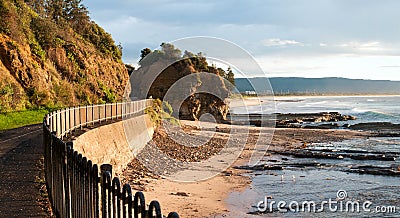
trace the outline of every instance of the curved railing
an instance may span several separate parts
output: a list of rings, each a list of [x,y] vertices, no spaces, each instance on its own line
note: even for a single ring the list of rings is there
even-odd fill
[[[111,120],[116,120],[128,117],[133,117],[143,113],[145,108],[151,106],[152,100],[145,100],[129,102],[73,107],[55,111],[46,116],[43,123],[45,155],[45,175],[49,196],[54,212],[57,217],[136,217],[154,217],[161,218],[162,216],[160,205],[157,201],[152,201],[147,208],[144,196],[142,192],[136,192],[133,196],[131,186],[127,183],[121,187],[120,179],[112,176],[112,166],[109,164],[104,164],[99,167],[73,149],[73,142],[65,142],[65,137],[76,129],[91,125],[96,125]],[[179,217],[177,213],[171,212],[167,217],[174,218]]]
[[[110,120],[114,120],[136,115],[152,104],[151,98],[146,100],[136,101],[117,103],[113,103],[96,105],[92,105],[72,107],[60,110],[55,111],[49,114],[45,117],[45,121],[50,131],[55,133],[56,136],[62,138],[69,133],[76,129]]]

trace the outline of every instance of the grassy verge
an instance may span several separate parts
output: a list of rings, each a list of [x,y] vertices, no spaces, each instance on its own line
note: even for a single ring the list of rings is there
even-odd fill
[[[0,114],[0,131],[2,130],[6,130],[21,127],[27,125],[40,123],[42,122],[44,117],[48,112],[48,111],[44,109],[39,109],[41,110],[29,110],[16,112],[12,112]]]

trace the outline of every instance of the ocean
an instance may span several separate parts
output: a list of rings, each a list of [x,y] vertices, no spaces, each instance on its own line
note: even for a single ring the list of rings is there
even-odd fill
[[[258,172],[251,172],[247,174],[252,180],[251,186],[243,192],[233,192],[226,201],[231,211],[230,217],[400,217],[400,183],[399,176],[377,175],[352,172],[352,169],[369,169],[373,168],[385,170],[400,169],[400,137],[370,137],[365,139],[351,139],[340,142],[322,143],[311,143],[307,149],[323,152],[327,150],[342,151],[357,155],[372,154],[392,155],[396,157],[394,161],[371,160],[359,160],[347,158],[338,159],[298,158],[287,155],[278,155],[266,156],[260,164],[283,164],[292,167],[286,167],[282,170],[270,170]],[[261,99],[263,106],[236,107],[231,109],[231,113],[261,113],[268,114],[272,112],[279,113],[302,113],[335,112],[358,117],[356,121],[345,121],[350,124],[374,122],[388,122],[396,124],[400,124],[400,96],[325,96],[321,97],[276,97],[272,108],[270,99]],[[266,196],[271,197],[268,202],[276,201],[272,207],[268,207],[269,212],[259,214],[261,201],[265,201]],[[301,205],[305,202],[315,202],[317,212],[308,212],[308,205]],[[284,210],[290,211],[279,211],[277,205],[280,200],[286,203]],[[327,201],[339,202],[330,209],[324,202]],[[300,212],[291,212],[289,207],[299,205]],[[347,197],[343,200],[339,199],[341,193]],[[300,163],[304,163],[305,167],[295,167]],[[261,203],[261,209],[265,206]],[[383,214],[380,210],[386,210]],[[363,206],[368,205],[364,210]],[[351,207],[355,207],[353,212]]]
[[[344,115],[349,115],[356,116],[358,120],[345,122],[350,124],[370,122],[390,122],[396,124],[400,124],[400,96],[312,96],[308,97],[274,97],[274,103],[271,102],[271,98],[260,98],[261,105],[231,108],[231,113],[239,114],[250,113],[259,113],[263,114],[280,113],[307,113],[330,112],[338,112]]]

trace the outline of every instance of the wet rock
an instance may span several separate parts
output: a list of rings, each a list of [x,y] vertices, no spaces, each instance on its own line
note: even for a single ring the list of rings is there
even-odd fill
[[[278,160],[270,159],[272,160],[268,160],[268,162],[278,162]]]
[[[348,128],[352,127],[351,126],[350,124],[345,124],[341,127]]]
[[[375,175],[392,176],[400,176],[400,171],[394,168],[386,167],[380,167],[368,165],[364,166],[358,166],[352,167],[349,171],[354,173],[365,174]]]
[[[304,128],[311,129],[335,129],[340,127],[341,126],[337,123],[330,123],[326,124],[321,124],[316,126],[314,125],[310,125],[304,126]]]
[[[358,151],[354,151],[347,150],[348,152],[340,150],[335,150],[327,149],[319,150],[297,149],[293,149],[295,150],[275,152],[282,155],[288,155],[299,158],[305,158],[328,159],[340,159],[349,158],[355,160],[368,160],[391,161],[395,161],[398,156],[397,152],[392,154],[390,153],[383,154],[385,153],[363,151],[363,150]]]
[[[383,131],[382,135],[383,134],[388,134],[393,133],[393,130],[398,131],[400,130],[400,124],[395,124],[388,122],[372,122],[368,123],[362,123],[356,124],[351,126],[350,129],[355,130],[377,131]],[[399,136],[399,133],[397,133],[397,136]]]
[[[236,166],[233,168],[237,169],[250,170],[256,171],[271,170],[283,170],[283,167],[278,165],[269,165],[261,164],[263,165],[247,166]]]
[[[397,158],[393,156],[381,155],[352,155],[349,157],[355,160],[372,160],[389,161],[395,161],[396,159]]]
[[[389,132],[383,133],[385,132],[381,132],[377,134],[376,137],[400,137],[400,133],[396,132],[398,133]]]
[[[326,165],[316,162],[305,162],[301,163],[297,163],[281,164],[287,167],[296,167],[300,168],[311,167],[317,167],[324,166]]]
[[[278,128],[302,128],[304,123],[310,123],[333,122],[352,120],[356,120],[356,117],[348,115],[343,115],[337,112],[323,112],[319,113],[303,113],[275,114],[276,117],[262,115],[260,114],[250,114],[245,116],[241,115],[229,114],[229,118],[235,120],[235,118],[245,118],[250,120],[246,122],[248,124],[256,126],[267,126],[271,125],[271,120],[275,119],[275,126]],[[313,126],[313,128],[332,128],[332,126]],[[340,126],[336,124],[331,124],[336,128]],[[243,125],[246,123],[243,121],[240,124]],[[236,122],[232,124],[239,124]]]

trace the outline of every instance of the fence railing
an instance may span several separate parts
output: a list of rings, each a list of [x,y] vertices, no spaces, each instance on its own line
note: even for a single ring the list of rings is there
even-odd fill
[[[143,113],[144,109],[152,104],[152,100],[144,100],[140,101],[73,107],[60,110],[51,113],[46,116],[43,123],[44,135],[45,159],[45,175],[49,196],[54,212],[57,217],[95,217],[133,217],[137,218],[154,217],[161,218],[162,214],[160,206],[157,201],[153,201],[147,206],[142,192],[137,192],[133,195],[130,185],[126,184],[121,187],[120,179],[112,176],[112,166],[108,164],[98,165],[93,163],[81,154],[74,150],[72,142],[65,142],[63,139],[66,135],[77,129],[93,124],[97,124],[109,120],[114,120],[137,115]],[[175,218],[179,217],[177,213],[172,212],[168,214],[168,218]]]
[[[46,116],[46,122],[51,132],[55,132],[56,136],[60,137],[62,139],[65,135],[78,128],[86,126],[90,124],[100,123],[109,120],[113,120],[136,115],[138,113],[142,112],[144,109],[152,104],[152,100],[148,99],[148,100],[135,101],[118,103],[113,103],[97,105],[92,105],[72,107],[56,111],[51,113]]]

